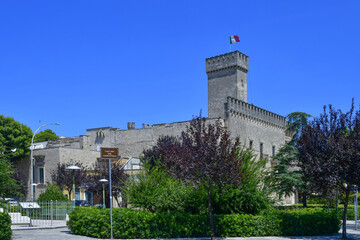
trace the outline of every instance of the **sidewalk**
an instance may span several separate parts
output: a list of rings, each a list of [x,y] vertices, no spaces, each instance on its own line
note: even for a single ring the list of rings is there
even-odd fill
[[[53,220],[51,225],[51,223],[50,220],[35,220],[37,221],[33,221],[33,226],[29,228],[29,224],[23,225],[12,225],[11,227],[12,231],[26,230],[45,229],[63,228],[67,228],[66,221],[62,220]]]

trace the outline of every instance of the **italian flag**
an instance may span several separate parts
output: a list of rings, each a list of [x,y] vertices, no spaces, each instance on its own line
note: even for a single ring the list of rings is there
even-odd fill
[[[230,44],[232,44],[236,42],[240,42],[239,37],[236,35],[232,35],[234,36],[230,36]]]

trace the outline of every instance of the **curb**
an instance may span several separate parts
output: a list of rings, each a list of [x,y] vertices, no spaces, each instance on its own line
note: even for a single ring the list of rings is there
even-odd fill
[[[16,231],[31,230],[47,229],[67,228],[67,226],[65,225],[61,225],[63,226],[51,226],[45,227],[47,226],[37,227],[27,227],[29,226],[22,228],[11,228],[12,231]]]

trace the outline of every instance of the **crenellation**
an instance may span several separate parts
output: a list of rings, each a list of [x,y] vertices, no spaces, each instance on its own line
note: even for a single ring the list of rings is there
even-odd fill
[[[237,112],[241,113],[255,119],[263,121],[267,123],[271,123],[283,128],[285,127],[286,119],[286,118],[277,114],[275,114],[271,112],[258,107],[252,104],[249,104],[240,100],[231,98],[232,97],[228,97],[228,101],[227,105],[228,111]]]
[[[231,69],[238,69],[244,72],[248,72],[248,56],[244,55],[245,54],[238,52],[240,51],[236,51],[232,52],[216,56],[209,58],[206,59],[206,71],[208,74],[214,72],[226,70]]]
[[[147,129],[152,128],[152,125],[150,124],[143,123],[142,126],[143,129]]]

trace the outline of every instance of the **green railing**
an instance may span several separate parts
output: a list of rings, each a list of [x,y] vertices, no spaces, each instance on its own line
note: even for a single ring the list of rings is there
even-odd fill
[[[5,205],[5,210],[10,216],[12,220],[12,224],[47,225],[53,225],[53,221],[66,221],[66,215],[70,213],[74,208],[74,203],[70,201],[55,201],[33,202],[14,202],[14,201]]]

